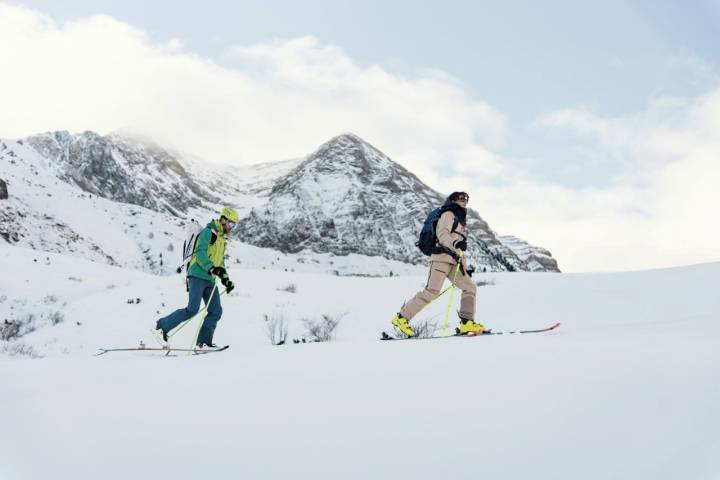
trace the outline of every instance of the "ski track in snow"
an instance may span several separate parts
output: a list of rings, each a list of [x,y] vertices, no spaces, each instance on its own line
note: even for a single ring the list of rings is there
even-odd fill
[[[559,320],[561,328],[547,334],[383,343],[377,339],[401,304],[425,284],[424,271],[394,278],[364,278],[265,270],[230,264],[236,291],[223,299],[224,314],[214,337],[219,344],[232,344],[228,351],[212,355],[167,357],[151,352],[113,352],[94,358],[99,347],[154,346],[150,331],[157,317],[186,303],[182,276],[162,276],[0,244],[0,261],[6,274],[0,279],[0,321],[36,315],[36,330],[13,342],[0,342],[0,348],[23,344],[44,358],[0,355],[2,434],[0,438],[0,480],[68,477],[76,479],[193,478],[222,475],[234,478],[593,479],[720,479],[720,396],[719,301],[714,291],[720,263],[642,272],[603,274],[493,273],[476,277],[491,284],[478,288],[478,320],[498,330],[545,327]],[[283,315],[289,323],[289,339],[304,335],[302,319],[343,314],[334,342],[270,346],[263,315]],[[414,319],[441,322],[448,303],[444,296]],[[196,327],[193,323],[172,339],[175,346],[188,347]],[[63,320],[53,326],[53,312]]]

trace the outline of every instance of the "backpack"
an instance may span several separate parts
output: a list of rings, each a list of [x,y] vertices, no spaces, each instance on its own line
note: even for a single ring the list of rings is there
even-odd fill
[[[176,272],[180,274],[184,268],[186,273],[190,266],[197,241],[201,232],[205,228],[192,218],[186,227],[186,238],[183,244],[182,255],[182,264],[177,268]]]
[[[418,241],[415,244],[421,251],[424,255],[429,256],[437,252],[437,243],[436,230],[438,221],[441,215],[447,211],[451,210],[447,207],[441,207],[433,210],[429,213],[424,223],[420,233]],[[458,224],[458,220],[455,216],[451,231],[454,231]]]

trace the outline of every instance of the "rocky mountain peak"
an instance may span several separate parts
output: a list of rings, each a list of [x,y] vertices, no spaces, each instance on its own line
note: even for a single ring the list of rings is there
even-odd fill
[[[86,192],[111,200],[138,205],[177,216],[185,214],[189,208],[201,206],[204,201],[214,201],[214,197],[191,178],[176,157],[155,144],[149,142],[145,143],[117,134],[104,136],[88,131],[78,134],[71,134],[66,131],[57,131],[32,136],[24,139],[25,143],[33,148],[56,168],[61,179],[76,185]]]
[[[383,257],[408,263],[421,263],[427,260],[414,244],[427,214],[442,204],[445,196],[431,189],[410,172],[356,135],[344,133],[328,141],[293,170],[277,180],[265,205],[253,209],[240,223],[244,241],[259,246],[269,247],[290,253],[308,249],[318,253],[345,255],[352,253]],[[541,264],[535,261],[530,264],[522,259],[498,239],[483,219],[475,211],[469,211],[468,226],[470,230],[469,252],[480,266],[488,270],[558,270],[554,260]]]

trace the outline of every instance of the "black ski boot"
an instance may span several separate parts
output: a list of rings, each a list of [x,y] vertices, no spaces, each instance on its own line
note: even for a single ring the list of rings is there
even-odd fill
[[[158,337],[158,339],[161,339],[166,345],[169,341],[168,334],[165,330],[161,328],[161,327],[158,320],[156,323],[155,332]]]

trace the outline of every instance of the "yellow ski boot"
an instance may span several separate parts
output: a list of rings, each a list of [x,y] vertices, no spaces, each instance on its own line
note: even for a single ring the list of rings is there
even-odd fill
[[[471,319],[461,319],[461,322],[459,326],[456,330],[457,335],[478,335],[483,333],[487,329],[481,324],[476,323]]]
[[[393,318],[391,323],[404,334],[410,337],[414,336],[415,334],[407,319],[405,319],[402,315],[398,314]]]

